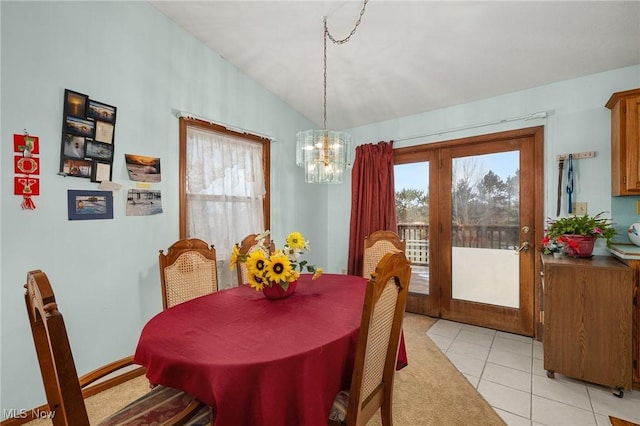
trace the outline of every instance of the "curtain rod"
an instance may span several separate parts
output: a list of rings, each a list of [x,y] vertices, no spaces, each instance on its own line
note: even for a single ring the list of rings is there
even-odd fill
[[[440,135],[453,132],[471,129],[510,122],[516,121],[536,119],[539,118],[546,118],[548,114],[546,110],[522,116],[515,117],[492,121],[490,122],[481,123],[449,129],[423,134],[401,138],[394,138],[394,141],[403,141],[427,137],[436,135]]]
[[[276,140],[274,137],[267,135],[248,130],[234,126],[219,122],[206,118],[187,112],[173,109],[172,111],[177,118],[182,118],[195,119],[206,122],[210,124],[221,126],[225,127],[228,130],[238,133],[256,136],[275,142]]]

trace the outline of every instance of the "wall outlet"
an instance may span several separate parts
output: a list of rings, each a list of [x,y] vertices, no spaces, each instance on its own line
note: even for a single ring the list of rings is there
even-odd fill
[[[636,214],[640,215],[640,200],[638,200],[636,206]]]
[[[576,215],[586,215],[587,213],[587,203],[585,202],[577,202],[573,203],[573,213]]]

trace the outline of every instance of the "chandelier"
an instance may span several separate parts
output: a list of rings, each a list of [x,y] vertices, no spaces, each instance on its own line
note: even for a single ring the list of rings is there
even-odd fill
[[[324,125],[322,130],[310,130],[297,132],[296,157],[297,166],[305,168],[305,183],[342,183],[344,171],[352,166],[353,159],[352,144],[352,136],[345,132],[327,130],[327,38],[336,44],[344,44],[350,40],[360,23],[368,0],[365,0],[358,19],[348,36],[340,40],[333,38],[328,29],[326,15],[323,20],[324,27],[323,76],[323,87],[324,91],[323,104],[323,111]]]

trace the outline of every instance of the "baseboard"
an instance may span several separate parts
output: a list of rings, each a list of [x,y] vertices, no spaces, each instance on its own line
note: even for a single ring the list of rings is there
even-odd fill
[[[145,373],[145,369],[142,367],[138,367],[114,377],[96,383],[82,390],[85,399],[111,388],[126,382]],[[20,413],[20,417],[9,418],[0,422],[0,426],[18,426],[39,418],[38,413],[45,413],[49,412],[49,408],[47,404]]]

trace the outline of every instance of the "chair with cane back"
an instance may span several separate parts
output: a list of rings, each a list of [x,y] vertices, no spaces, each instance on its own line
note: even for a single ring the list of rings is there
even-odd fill
[[[202,240],[194,238],[192,239],[181,239],[169,247],[166,256],[163,250],[159,250],[159,265],[162,290],[163,308],[166,309],[191,299],[215,292],[218,288],[216,254],[214,246],[210,246]]]
[[[374,231],[370,236],[365,237],[364,243],[363,260],[362,276],[368,279],[376,267],[378,263],[386,253],[398,251],[405,252],[406,245],[406,241],[400,239],[399,235],[392,231],[386,230]]]
[[[329,424],[334,425],[346,425],[350,426],[363,425],[380,409],[382,425],[392,426],[392,407],[394,378],[411,271],[410,263],[401,251],[385,254],[378,264],[367,285],[350,389],[338,392],[329,416]]]

